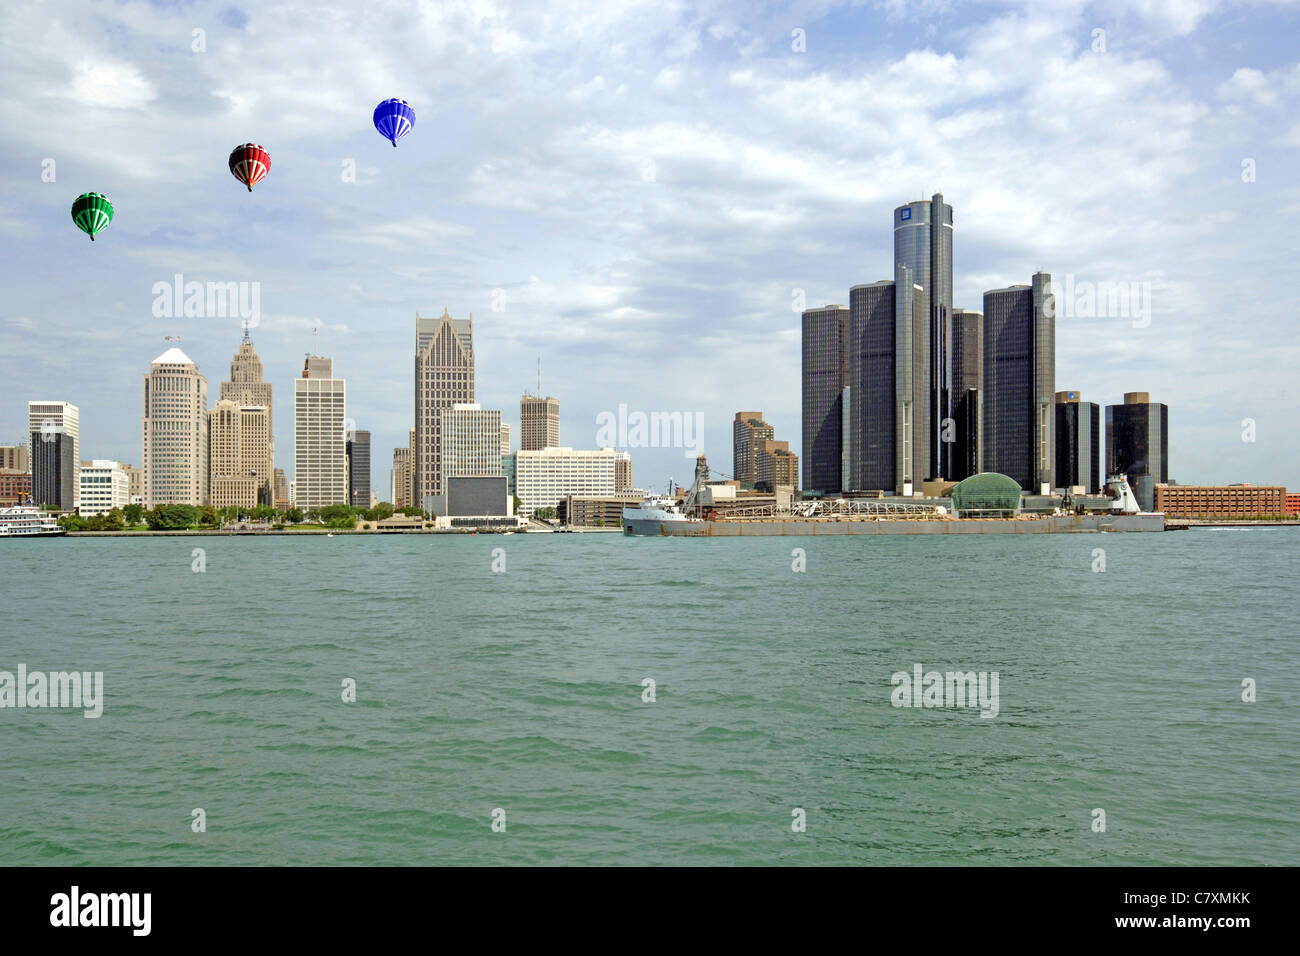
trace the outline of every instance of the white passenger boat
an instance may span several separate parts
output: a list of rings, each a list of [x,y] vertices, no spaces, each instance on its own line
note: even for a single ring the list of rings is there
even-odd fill
[[[58,526],[56,516],[31,506],[17,506],[0,509],[0,537],[21,537],[58,536],[66,534],[65,529]]]

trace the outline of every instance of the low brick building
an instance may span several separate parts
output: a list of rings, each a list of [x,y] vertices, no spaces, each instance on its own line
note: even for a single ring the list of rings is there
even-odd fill
[[[623,508],[638,506],[644,497],[639,493],[625,493],[612,496],[595,496],[567,495],[558,502],[558,517],[561,523],[569,526],[588,527],[614,527],[621,526]]]
[[[32,487],[32,477],[30,473],[0,472],[0,507],[10,507],[24,502],[31,498]]]
[[[1155,509],[1170,517],[1187,518],[1234,518],[1279,517],[1287,513],[1287,494],[1284,486],[1256,486],[1248,484],[1237,484],[1225,486],[1194,486],[1158,484],[1155,490]]]

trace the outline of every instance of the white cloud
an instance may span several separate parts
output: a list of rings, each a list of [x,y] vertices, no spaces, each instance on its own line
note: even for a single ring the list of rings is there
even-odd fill
[[[87,106],[120,109],[139,109],[157,98],[157,90],[153,83],[146,79],[135,66],[104,61],[84,60],[74,68],[69,94],[75,100]]]
[[[680,67],[672,66],[668,66],[660,70],[655,79],[655,86],[662,90],[669,91],[677,89],[680,85],[682,77],[682,71]]]

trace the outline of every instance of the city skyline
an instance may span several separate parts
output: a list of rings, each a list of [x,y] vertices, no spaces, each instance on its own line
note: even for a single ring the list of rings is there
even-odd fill
[[[484,407],[511,410],[545,356],[543,391],[564,403],[566,445],[593,448],[598,414],[616,408],[701,411],[709,458],[725,461],[735,408],[757,406],[793,448],[801,448],[797,293],[809,308],[843,300],[846,285],[893,274],[890,243],[877,226],[893,208],[940,193],[956,209],[953,308],[980,309],[982,294],[1042,271],[1084,285],[1150,282],[1147,317],[1063,315],[1058,319],[1057,377],[1104,407],[1145,389],[1173,408],[1170,478],[1185,482],[1300,483],[1300,454],[1288,437],[1300,400],[1290,381],[1295,294],[1253,295],[1284,262],[1286,213],[1300,202],[1290,155],[1300,128],[1276,121],[1295,112],[1294,58],[1273,39],[1295,33],[1295,11],[1263,5],[1248,26],[1228,11],[1157,4],[1125,14],[1100,4],[999,5],[919,15],[883,10],[640,11],[574,18],[569,36],[522,7],[476,25],[459,6],[447,6],[444,29],[394,51],[374,46],[376,81],[429,108],[446,146],[393,149],[344,115],[361,93],[338,87],[292,110],[281,70],[367,37],[364,21],[323,25],[312,53],[292,45],[257,76],[260,97],[238,104],[220,90],[235,58],[253,55],[293,12],[205,6],[163,11],[151,29],[97,7],[80,24],[73,4],[54,27],[70,40],[60,59],[36,63],[14,38],[50,27],[38,5],[12,4],[0,13],[9,89],[0,141],[10,195],[0,215],[13,255],[0,268],[13,295],[0,310],[0,441],[20,440],[26,401],[53,396],[82,407],[83,458],[137,459],[138,372],[170,333],[214,383],[240,334],[239,319],[156,316],[152,288],[179,275],[198,281],[260,282],[262,311],[253,333],[275,394],[278,466],[288,468],[289,381],[305,350],[348,357],[349,403],[384,458],[409,428],[409,328],[410,313],[476,315],[476,360],[491,370],[474,396]],[[112,228],[92,245],[65,220],[68,197],[91,187],[111,196],[119,209]],[[266,139],[278,162],[251,197],[223,169],[230,143]],[[689,473],[679,449],[632,448],[642,485]],[[646,362],[647,342],[692,342],[666,362]],[[81,131],[96,117],[112,118],[106,138],[90,144]],[[423,76],[415,67],[454,47],[463,55]],[[61,107],[40,124],[24,118],[48,95]],[[672,118],[709,100],[695,133]],[[546,70],[539,46],[570,56],[564,71]],[[630,25],[649,42],[611,57]],[[207,51],[192,53],[186,40],[196,25],[207,29]],[[480,119],[485,102],[506,103],[491,125]],[[1049,75],[1052,110],[1033,96]],[[291,224],[289,236],[265,228],[274,215]],[[142,147],[154,157],[147,165],[122,159]],[[376,466],[371,485],[382,498],[386,469]],[[1112,173],[1103,184],[1087,175],[1101,163]],[[805,50],[790,48],[793,29],[806,32]],[[44,157],[58,164],[54,180],[42,180]],[[529,115],[539,97],[555,109]],[[901,136],[904,121],[927,135]],[[122,28],[111,47],[104,24]]]

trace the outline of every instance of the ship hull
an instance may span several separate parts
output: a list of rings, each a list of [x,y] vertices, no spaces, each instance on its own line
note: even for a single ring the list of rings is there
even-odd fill
[[[697,530],[710,522],[696,521],[689,521],[653,518],[632,518],[624,517],[624,534],[650,536],[669,535],[686,536],[691,533],[685,529],[693,529]]]
[[[632,530],[633,521],[625,520],[627,534],[715,537],[764,536],[812,536],[880,534],[1025,534],[1123,532],[1152,532],[1165,530],[1164,514],[1139,514],[1135,515],[1065,515],[1028,519],[961,519],[939,520],[897,519],[865,520],[802,520],[678,522],[644,521],[642,529]]]

